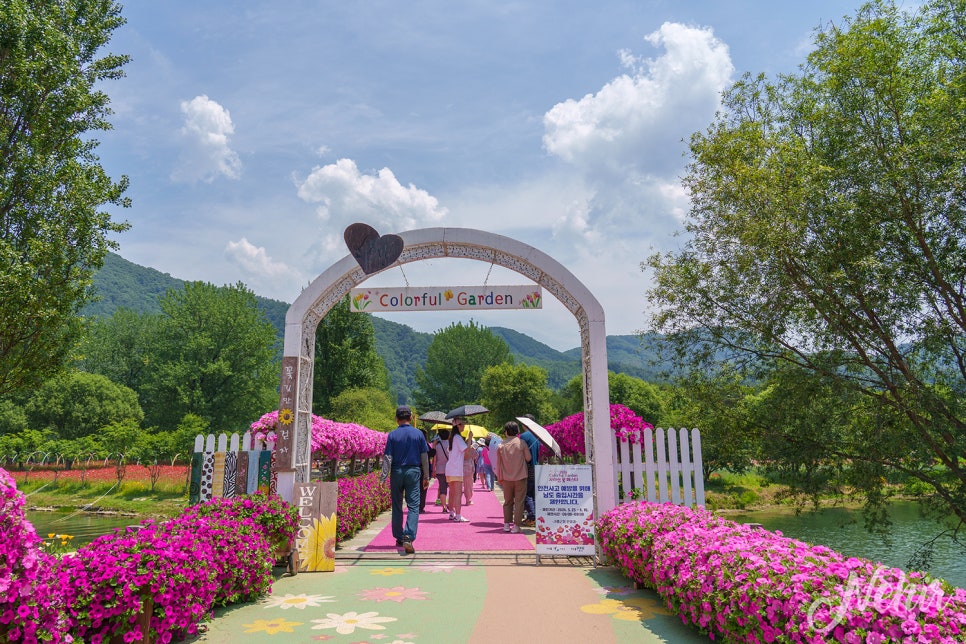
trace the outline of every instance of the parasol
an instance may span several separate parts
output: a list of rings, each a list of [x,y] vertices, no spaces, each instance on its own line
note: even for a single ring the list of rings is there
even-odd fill
[[[559,458],[561,457],[561,451],[559,445],[548,431],[543,427],[531,419],[524,417],[517,417],[516,420],[523,424],[527,428],[549,449]]]
[[[467,404],[455,408],[445,415],[446,419],[461,417],[466,417],[490,412],[489,410],[481,405]]]
[[[441,411],[429,411],[418,417],[418,420],[426,422],[439,423],[443,423],[449,425],[453,424],[448,421],[445,413]]]
[[[477,425],[469,425],[467,424],[463,426],[464,431],[460,432],[466,440],[468,433],[472,439],[484,438],[490,433],[485,427]],[[430,430],[446,429],[451,430],[452,428],[450,423],[441,423],[430,427]]]

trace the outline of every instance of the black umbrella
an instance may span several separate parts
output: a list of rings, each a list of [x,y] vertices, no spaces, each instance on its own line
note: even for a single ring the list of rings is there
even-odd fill
[[[447,418],[446,414],[441,411],[429,411],[418,417],[419,421],[438,423],[452,424]]]
[[[459,417],[466,417],[490,412],[488,409],[480,405],[466,404],[468,405],[463,405],[452,410],[444,416],[448,419]]]

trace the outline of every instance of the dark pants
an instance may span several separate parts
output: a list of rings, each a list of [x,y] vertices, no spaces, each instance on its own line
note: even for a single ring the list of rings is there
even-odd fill
[[[418,526],[421,482],[422,474],[420,466],[407,466],[399,468],[393,467],[390,474],[391,510],[391,521],[392,533],[395,539],[411,542],[415,540]],[[406,525],[403,529],[402,514],[404,499],[407,507]]]
[[[527,464],[528,475],[526,485],[525,511],[526,519],[529,520],[535,519],[535,466],[533,462]]]

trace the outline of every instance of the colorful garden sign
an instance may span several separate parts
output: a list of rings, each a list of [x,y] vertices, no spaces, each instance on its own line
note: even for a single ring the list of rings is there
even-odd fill
[[[338,482],[311,482],[297,484],[295,488],[295,503],[299,511],[299,526],[296,542],[300,564],[299,571],[314,572],[332,572],[335,568],[335,554],[336,542]]]
[[[350,290],[350,310],[354,312],[383,312],[506,309],[542,309],[542,288],[538,285],[532,285],[393,287],[367,288],[354,288]]]
[[[536,531],[535,550],[537,555],[594,556],[595,546],[592,465],[537,465],[536,470]]]

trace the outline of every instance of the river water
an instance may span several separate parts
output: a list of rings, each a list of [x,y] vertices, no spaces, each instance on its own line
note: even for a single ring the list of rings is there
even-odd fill
[[[727,519],[742,523],[759,523],[769,531],[781,531],[783,535],[813,544],[825,545],[843,555],[862,557],[907,571],[910,559],[922,544],[941,532],[942,527],[934,521],[921,517],[916,502],[893,502],[890,506],[891,525],[887,539],[871,533],[864,529],[862,516],[859,510],[843,508],[826,508],[816,512],[804,512],[798,515],[789,510],[763,511],[724,515]],[[947,538],[941,538],[936,542],[933,560],[927,572],[944,579],[954,586],[966,588],[966,552]]]

